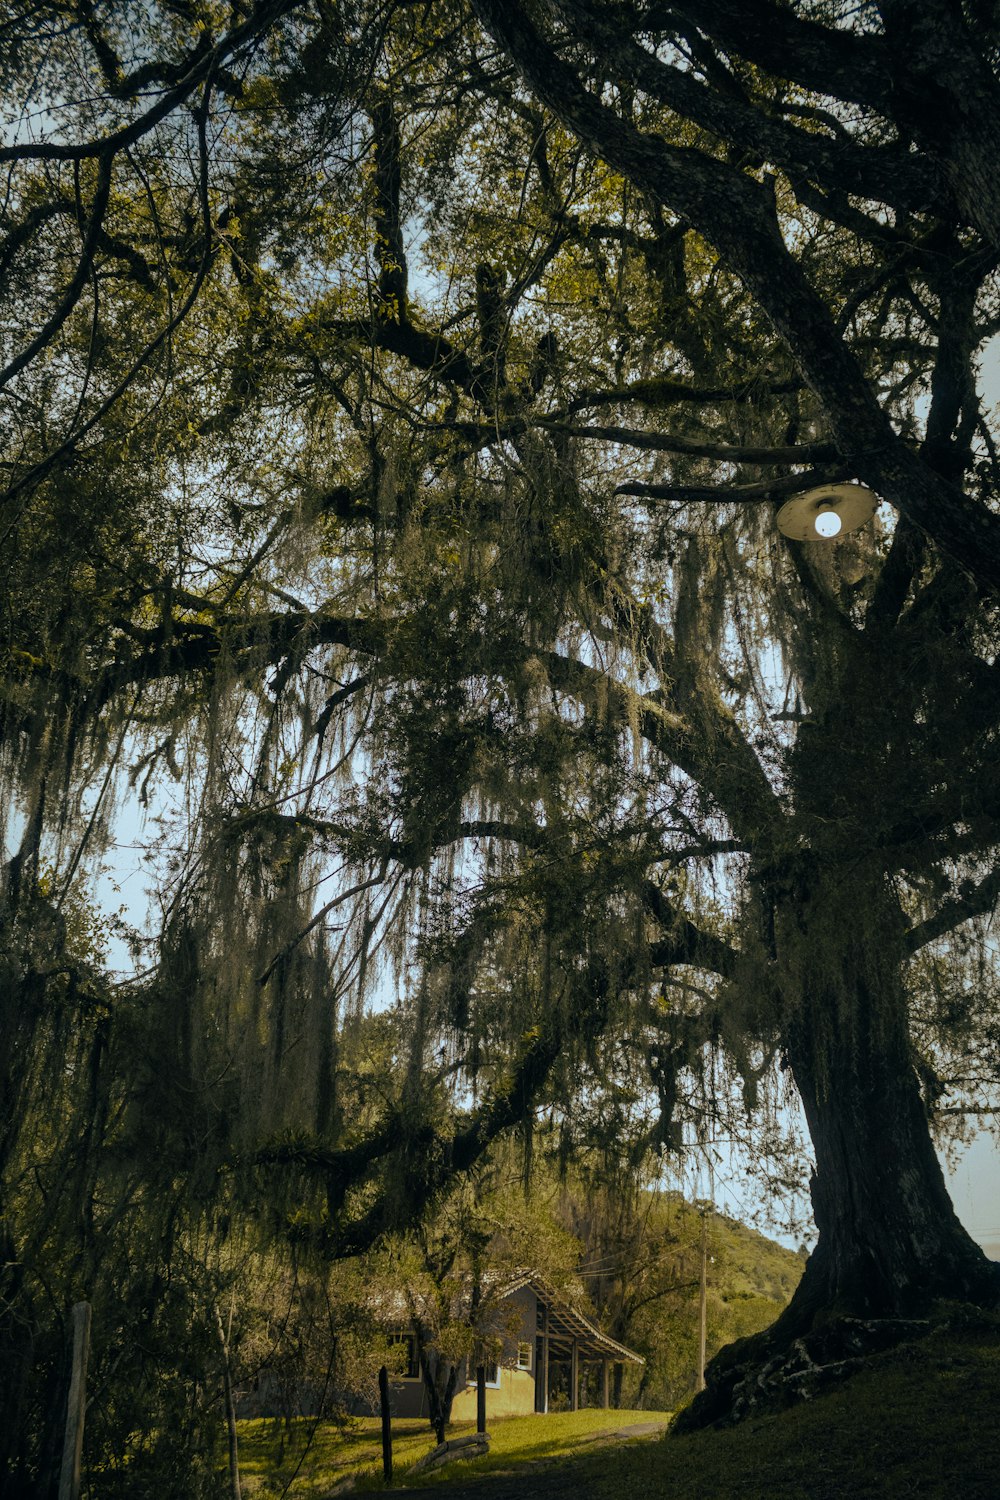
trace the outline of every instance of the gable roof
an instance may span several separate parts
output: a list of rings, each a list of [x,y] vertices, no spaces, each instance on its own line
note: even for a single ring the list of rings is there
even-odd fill
[[[539,1273],[527,1269],[513,1276],[504,1286],[503,1295],[510,1295],[525,1287],[533,1290],[546,1311],[545,1326],[539,1330],[549,1334],[550,1352],[569,1355],[574,1338],[579,1352],[586,1356],[645,1364],[644,1357],[608,1336],[553,1288]]]
[[[487,1270],[483,1276],[483,1283],[489,1286],[491,1297],[501,1302],[525,1287],[533,1291],[544,1309],[545,1322],[539,1324],[538,1333],[548,1333],[551,1356],[569,1358],[574,1340],[579,1354],[586,1358],[596,1358],[644,1364],[645,1358],[607,1335],[557,1290],[539,1273],[527,1267],[512,1273]],[[381,1321],[403,1327],[409,1324],[413,1307],[401,1289],[390,1293],[381,1292],[374,1301],[373,1309]]]

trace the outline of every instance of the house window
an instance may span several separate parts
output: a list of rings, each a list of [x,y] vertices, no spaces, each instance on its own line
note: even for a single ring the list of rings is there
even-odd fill
[[[519,1342],[517,1346],[517,1367],[519,1370],[530,1371],[532,1366],[531,1361],[531,1346],[530,1342]]]
[[[416,1339],[414,1333],[400,1332],[388,1334],[387,1342],[393,1350],[403,1347],[401,1366],[395,1378],[412,1379],[420,1379],[420,1372],[416,1346]]]
[[[487,1387],[500,1388],[500,1371],[497,1362],[485,1362],[485,1383]],[[474,1387],[477,1383],[475,1366],[470,1366],[468,1384]]]

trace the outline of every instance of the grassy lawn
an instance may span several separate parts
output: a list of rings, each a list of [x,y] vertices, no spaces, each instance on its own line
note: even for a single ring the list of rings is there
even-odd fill
[[[1000,1328],[961,1335],[945,1335],[879,1357],[869,1370],[827,1394],[777,1415],[750,1420],[736,1428],[597,1451],[564,1464],[558,1477],[561,1483],[572,1470],[574,1494],[582,1500],[735,1500],[936,1500],[999,1500],[1000,1484]]]
[[[578,1500],[810,1500],[999,1500],[1000,1484],[1000,1322],[945,1333],[874,1358],[866,1371],[835,1390],[777,1415],[752,1419],[736,1428],[671,1439],[591,1447],[586,1438],[598,1430],[650,1420],[658,1413],[593,1411],[495,1422],[489,1457],[417,1477],[413,1483],[460,1488],[463,1496],[477,1494],[483,1479],[482,1500],[545,1500],[571,1496]],[[321,1497],[350,1472],[363,1489],[381,1488],[379,1424],[360,1420],[346,1433],[321,1425],[288,1496]],[[241,1423],[246,1496],[280,1494],[301,1454],[303,1423],[278,1463],[278,1423]],[[406,1486],[405,1468],[434,1444],[426,1424],[401,1423],[395,1430],[396,1479],[401,1488]],[[454,1428],[453,1436],[472,1429],[468,1424]],[[507,1472],[510,1482],[490,1478]]]
[[[244,1495],[264,1500],[267,1496],[280,1494],[300,1464],[289,1494],[293,1499],[326,1495],[337,1482],[353,1474],[359,1489],[382,1489],[381,1430],[377,1419],[351,1419],[346,1427],[300,1419],[288,1429],[279,1418],[240,1421],[240,1467]],[[586,1409],[579,1412],[508,1418],[490,1424],[490,1455],[472,1462],[457,1463],[438,1473],[415,1476],[413,1483],[438,1484],[511,1469],[520,1464],[566,1457],[594,1433],[666,1417],[663,1413]],[[393,1423],[394,1486],[406,1484],[406,1469],[435,1446],[435,1438],[426,1420]],[[452,1424],[447,1436],[454,1437],[475,1431],[475,1422]]]

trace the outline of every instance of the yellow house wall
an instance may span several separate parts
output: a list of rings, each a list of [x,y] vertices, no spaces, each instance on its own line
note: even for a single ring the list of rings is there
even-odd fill
[[[535,1338],[537,1327],[537,1296],[530,1287],[525,1287],[512,1294],[507,1303],[511,1315],[504,1339],[504,1358],[513,1360],[519,1341],[527,1342],[530,1352],[531,1370],[501,1365],[499,1372],[499,1386],[486,1385],[486,1421],[496,1418],[535,1413]],[[452,1416],[454,1421],[475,1421],[477,1414],[475,1383],[458,1391],[453,1399]]]
[[[499,1369],[499,1386],[486,1385],[486,1422],[494,1418],[535,1413],[535,1341],[538,1319],[536,1293],[529,1287],[523,1287],[505,1301],[506,1314],[500,1321],[504,1358],[511,1363]],[[391,1382],[392,1410],[396,1418],[422,1417],[428,1415],[429,1405],[423,1379],[397,1377]],[[476,1388],[474,1383],[458,1388],[453,1399],[451,1417],[454,1422],[475,1421],[477,1416]],[[528,1344],[531,1369],[526,1371],[513,1367],[519,1341]]]
[[[501,1368],[499,1388],[486,1386],[486,1403],[487,1421],[496,1418],[534,1413],[535,1406],[535,1384],[533,1373],[516,1369]],[[472,1385],[457,1393],[453,1399],[452,1420],[456,1422],[475,1421],[477,1416],[476,1387]]]

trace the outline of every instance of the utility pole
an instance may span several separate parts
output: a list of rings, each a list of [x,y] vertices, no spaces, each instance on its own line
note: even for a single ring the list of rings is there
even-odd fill
[[[699,1332],[699,1346],[697,1392],[705,1389],[705,1375],[707,1328],[707,1209],[702,1206],[701,1213],[700,1262]]]

